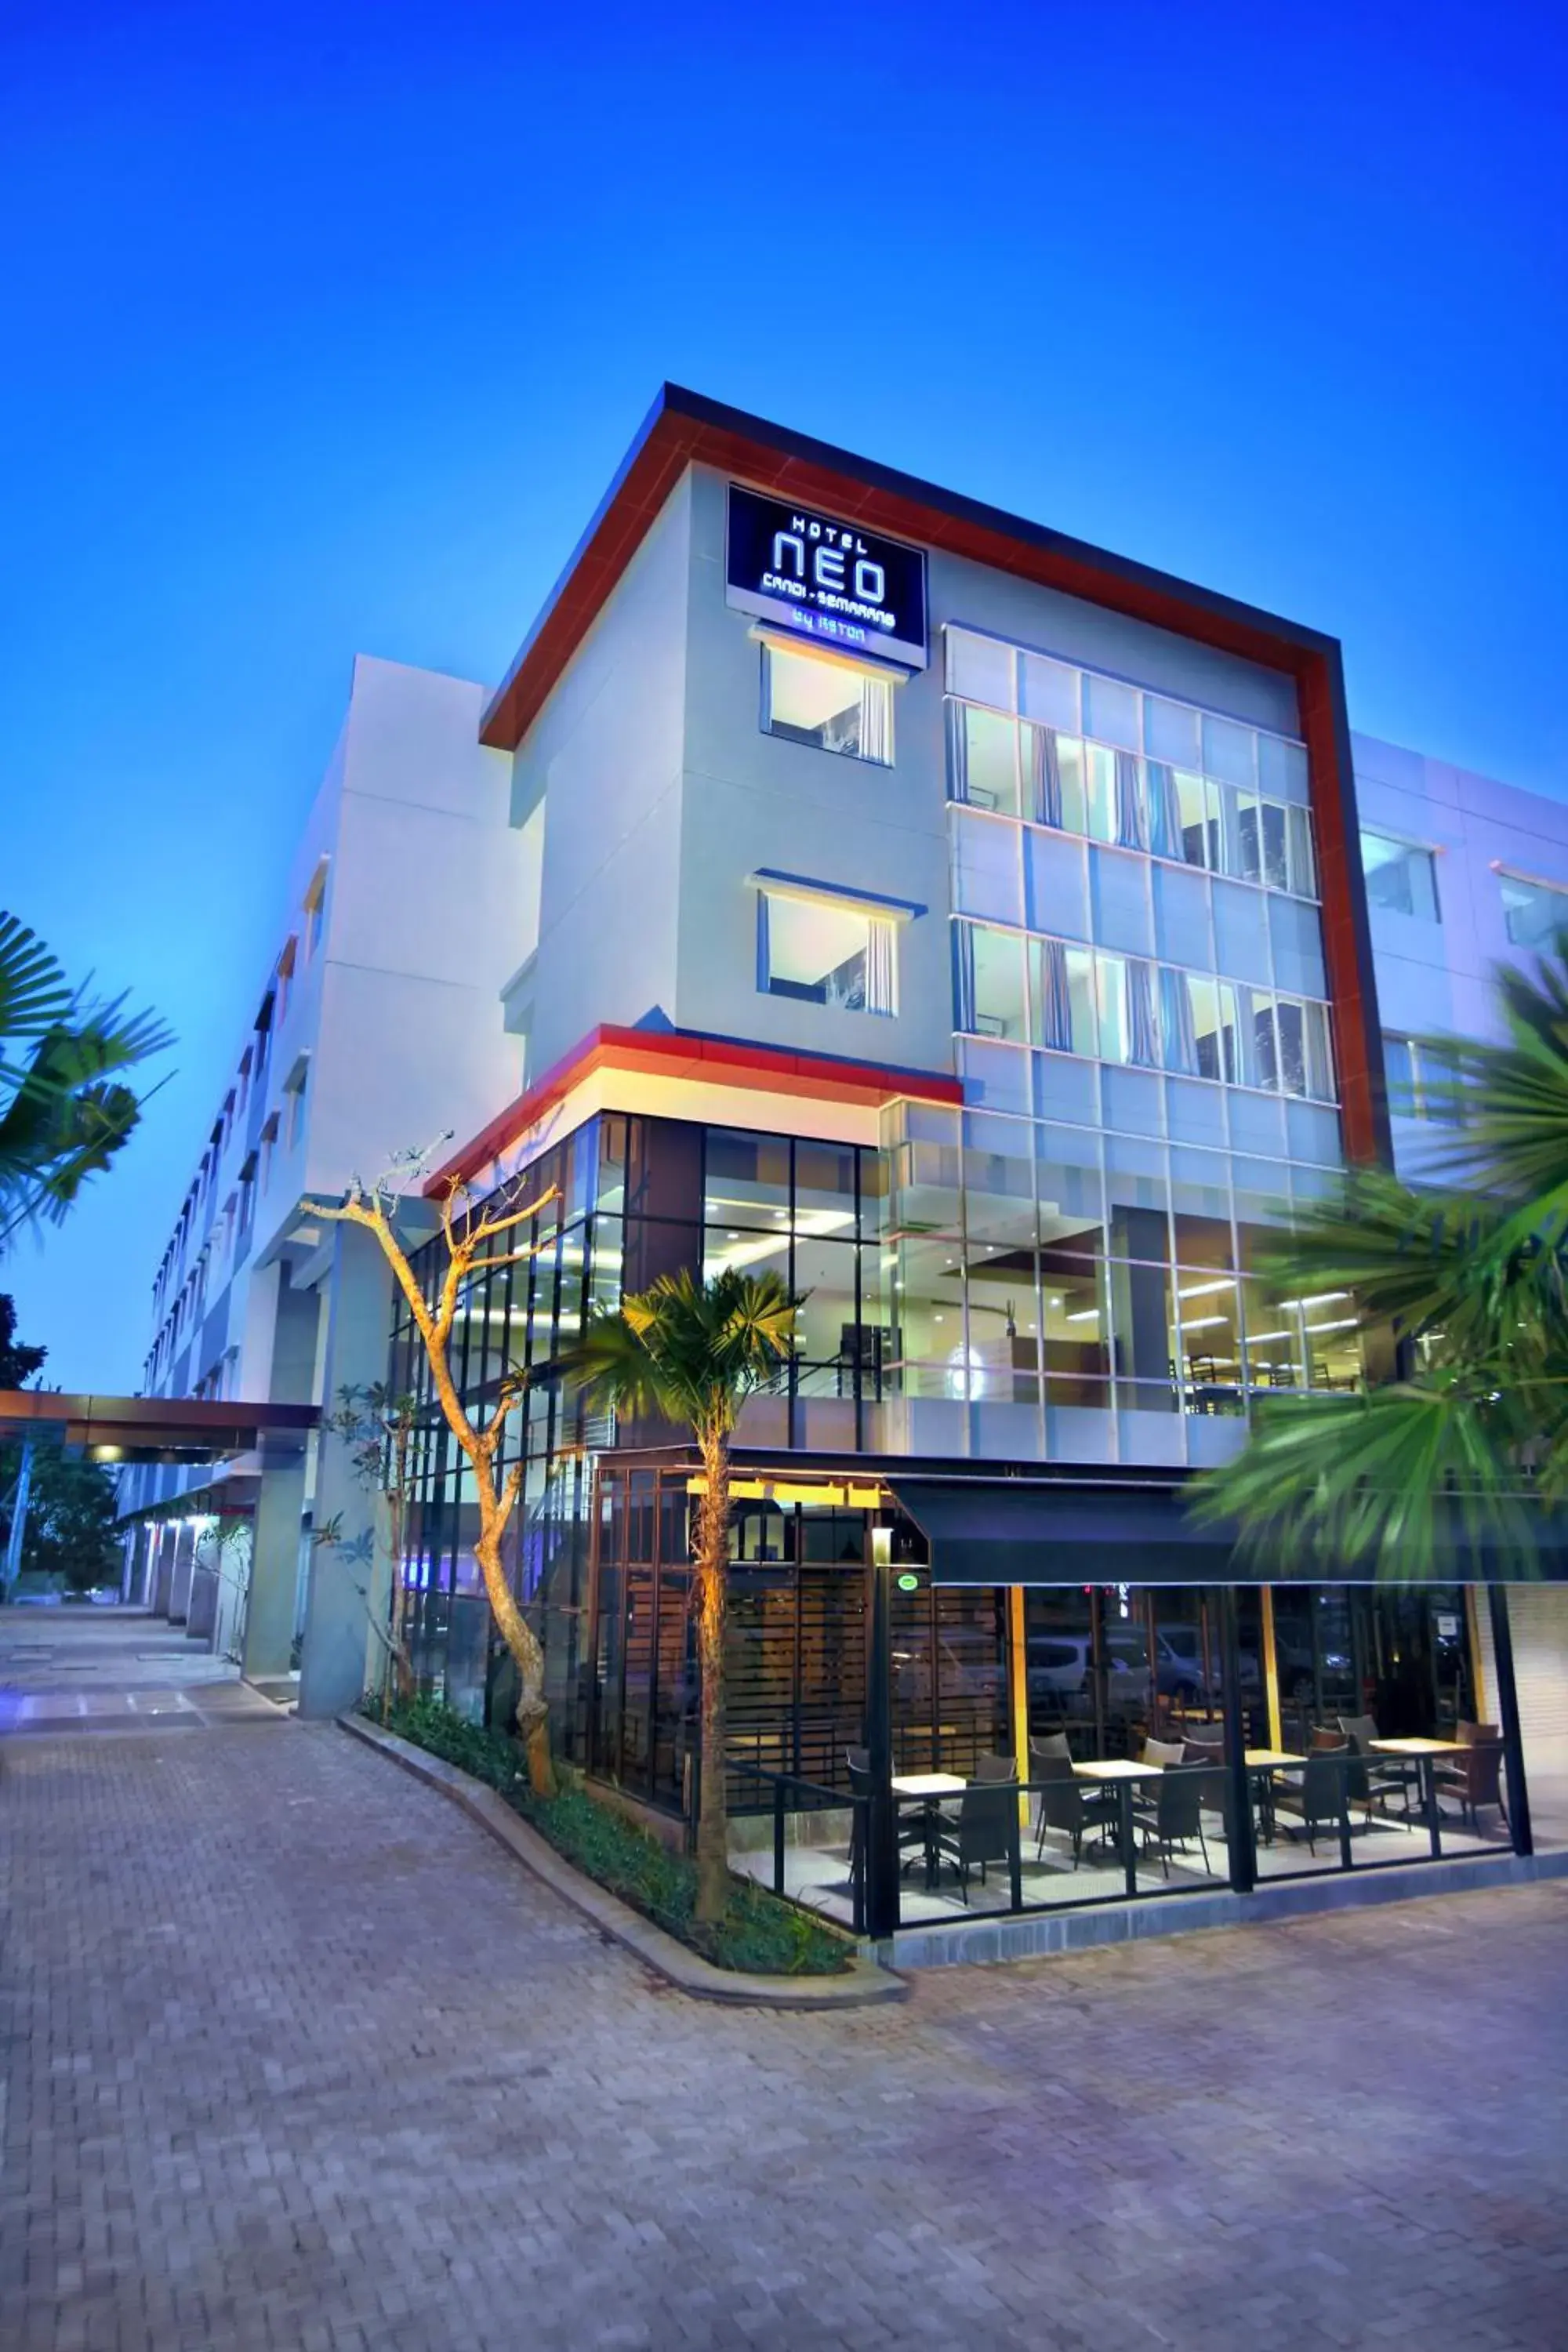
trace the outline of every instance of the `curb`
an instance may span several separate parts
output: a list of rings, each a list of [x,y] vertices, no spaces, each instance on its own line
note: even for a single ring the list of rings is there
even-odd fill
[[[605,1935],[629,1950],[679,1990],[695,1999],[779,2011],[851,2010],[907,1999],[909,1984],[858,1949],[848,1971],[837,1978],[783,1978],[738,1972],[715,1967],[570,1864],[494,1791],[468,1774],[353,1714],[338,1717],[339,1727],[452,1801],[542,1882]]]

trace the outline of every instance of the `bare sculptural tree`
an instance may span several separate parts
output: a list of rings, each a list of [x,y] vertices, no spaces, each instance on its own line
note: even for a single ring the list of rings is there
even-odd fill
[[[493,1619],[519,1673],[516,1728],[526,1751],[531,1784],[541,1796],[553,1793],[554,1780],[548,1739],[542,1649],[510,1589],[501,1558],[504,1538],[521,1492],[524,1472],[521,1457],[502,1473],[498,1466],[506,1422],[522,1396],[526,1377],[507,1366],[484,1412],[469,1414],[452,1375],[450,1348],[454,1325],[471,1279],[537,1256],[555,1237],[494,1249],[530,1223],[557,1197],[554,1188],[527,1197],[524,1178],[504,1183],[483,1204],[476,1203],[467,1184],[454,1178],[440,1202],[440,1231],[447,1260],[432,1299],[427,1299],[395,1224],[399,1202],[437,1146],[403,1156],[370,1186],[354,1177],[341,1203],[306,1202],[308,1213],[321,1220],[359,1225],[374,1236],[406,1304],[424,1350],[440,1412],[471,1470],[479,1518],[475,1552]],[[402,1578],[403,1562],[394,1559],[395,1581]]]

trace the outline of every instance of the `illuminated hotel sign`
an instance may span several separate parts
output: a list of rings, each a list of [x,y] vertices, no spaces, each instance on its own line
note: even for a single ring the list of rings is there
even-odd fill
[[[883,538],[798,505],[730,485],[725,599],[731,607],[852,653],[876,655],[915,668],[928,665],[925,551]]]

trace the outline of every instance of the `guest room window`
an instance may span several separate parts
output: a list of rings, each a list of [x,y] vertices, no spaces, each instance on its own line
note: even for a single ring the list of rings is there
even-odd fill
[[[762,639],[762,730],[805,745],[885,765],[893,763],[893,677],[889,672],[784,644],[765,634]]]
[[[925,911],[922,907],[763,870],[751,877],[758,891],[758,988],[763,992],[838,1009],[890,1016],[898,1012],[898,931],[902,923]]]

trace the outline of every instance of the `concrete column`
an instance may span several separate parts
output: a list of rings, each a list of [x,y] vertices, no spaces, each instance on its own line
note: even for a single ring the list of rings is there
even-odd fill
[[[213,1556],[213,1547],[209,1539],[204,1543],[194,1564],[186,1621],[186,1639],[202,1643],[210,1649],[216,1630],[218,1591],[218,1573]]]
[[[368,1608],[376,1552],[376,1496],[353,1475],[352,1447],[325,1431],[320,1438],[312,1521],[316,1535],[338,1520],[342,1540],[331,1544],[316,1541],[311,1548],[299,1708],[301,1717],[330,1717],[355,1705],[367,1687],[369,1654],[380,1648],[370,1633]],[[343,1388],[364,1388],[387,1377],[390,1328],[390,1276],[378,1245],[367,1232],[338,1225],[331,1267],[322,1285],[327,1322],[321,1394],[333,1410]]]
[[[252,1529],[248,1595],[242,1648],[242,1672],[248,1677],[274,1677],[289,1674],[294,1626],[305,1494],[306,1457],[302,1446],[297,1454],[264,1461]]]
[[[168,1614],[171,1623],[184,1623],[188,1616],[195,1546],[194,1528],[182,1521],[179,1526],[168,1601]]]
[[[157,1547],[149,1599],[153,1612],[166,1618],[169,1612],[174,1570],[181,1531],[178,1522],[162,1521],[157,1525]]]

